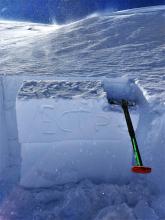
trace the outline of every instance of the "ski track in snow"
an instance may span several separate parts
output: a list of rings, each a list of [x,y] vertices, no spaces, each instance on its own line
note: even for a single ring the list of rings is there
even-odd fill
[[[54,76],[55,79],[62,78],[96,78],[100,79],[105,78],[113,78],[120,77],[125,75],[136,80],[142,88],[151,103],[157,103],[162,105],[162,116],[164,112],[165,93],[165,6],[159,7],[152,7],[144,9],[137,9],[129,10],[108,14],[90,16],[85,19],[66,25],[61,26],[53,25],[44,25],[20,22],[8,21],[0,21],[0,75],[7,76],[24,75],[29,76],[48,75]],[[1,191],[0,198],[1,202],[0,213],[0,220],[46,220],[50,219],[55,220],[132,220],[136,219],[141,220],[165,220],[165,214],[164,208],[165,204],[165,195],[158,195],[154,185],[150,186],[144,176],[139,178],[135,177],[126,185],[95,184],[86,179],[77,184],[70,184],[56,188],[32,190],[26,190],[17,186],[8,186],[1,184]],[[160,116],[159,121],[152,121],[153,125],[163,123]],[[163,130],[159,137],[163,137]],[[163,147],[164,138],[161,143]],[[155,145],[161,142],[156,142]],[[155,135],[151,133],[150,136]]]

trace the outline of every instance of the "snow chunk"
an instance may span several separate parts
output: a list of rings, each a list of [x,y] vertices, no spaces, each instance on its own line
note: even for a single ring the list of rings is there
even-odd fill
[[[156,212],[160,217],[160,218],[164,219],[165,217],[165,195],[163,194],[164,195],[160,195],[159,197],[152,201],[152,208],[156,210]]]
[[[138,219],[149,220],[149,219],[152,220],[157,220],[159,219],[154,210],[150,207],[149,206],[147,202],[145,201],[139,201],[139,202],[135,208],[134,210],[135,214]]]
[[[106,220],[110,219],[117,220],[134,220],[136,219],[133,214],[132,210],[124,203],[123,204],[116,206],[111,206],[107,207],[100,211],[100,212],[96,218],[94,219],[97,220]]]
[[[117,78],[109,80],[104,80],[104,87],[107,93],[108,99],[113,99],[117,101],[121,101],[123,99],[127,100],[134,103],[142,105],[142,104],[146,104],[146,100],[141,89],[137,84],[135,81],[135,80],[127,78],[127,76],[125,76],[123,77]]]

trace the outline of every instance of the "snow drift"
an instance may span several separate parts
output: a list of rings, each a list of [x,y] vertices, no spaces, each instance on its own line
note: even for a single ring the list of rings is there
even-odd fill
[[[54,20],[60,23],[64,23],[81,19],[86,16],[92,13],[105,10],[110,11],[114,10],[114,11],[132,8],[141,7],[164,4],[164,0],[154,0],[150,1],[146,0],[140,1],[136,0],[132,1],[124,0],[100,0],[71,0],[68,1],[64,0],[29,0],[28,3],[24,0],[11,0],[13,1],[0,0],[0,17],[3,18],[9,19],[29,21],[43,23],[50,23]]]

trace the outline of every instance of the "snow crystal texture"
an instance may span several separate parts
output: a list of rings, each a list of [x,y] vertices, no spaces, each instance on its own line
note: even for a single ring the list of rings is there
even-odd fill
[[[88,98],[94,98],[98,97],[105,96],[101,81],[60,81],[56,80],[58,81],[32,81],[24,82],[24,83],[20,90],[18,94],[18,98],[22,98],[26,99],[31,98],[54,98],[58,99],[60,98],[64,99],[83,98],[83,99]]]

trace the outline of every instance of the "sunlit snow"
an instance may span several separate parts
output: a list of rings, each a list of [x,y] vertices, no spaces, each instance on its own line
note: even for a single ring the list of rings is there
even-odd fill
[[[43,220],[51,219],[56,220],[135,220],[150,220],[165,219],[165,188],[165,168],[164,164],[165,160],[165,58],[165,6],[153,7],[100,14],[95,14],[77,22],[60,26],[56,25],[47,25],[23,22],[7,21],[0,21],[0,137],[0,170],[1,190],[0,199],[1,203],[0,212],[0,219],[5,220]],[[42,136],[40,132],[43,128],[42,122],[50,118],[49,112],[50,106],[57,107],[53,100],[42,96],[38,99],[33,95],[38,93],[29,89],[24,96],[25,100],[21,98],[20,88],[27,82],[39,81],[44,83],[34,89],[43,89],[47,81],[51,82],[64,80],[68,82],[86,80],[103,82],[107,94],[117,97],[135,98],[138,105],[137,109],[131,111],[135,125],[139,146],[145,165],[151,166],[153,170],[152,174],[145,176],[133,174],[129,171],[129,179],[125,170],[122,175],[125,181],[117,180],[113,181],[109,178],[99,178],[99,181],[95,181],[86,174],[88,161],[84,162],[84,167],[80,169],[83,175],[77,177],[74,172],[69,175],[65,175],[65,181],[61,184],[57,183],[53,175],[46,171],[45,178],[51,179],[51,184],[42,185],[35,172],[27,185],[22,179],[23,169],[29,169],[33,162],[41,159],[41,163],[37,166],[43,170],[44,165],[51,169],[52,173],[56,172],[54,167],[49,166],[49,162],[54,160],[51,149],[44,159],[45,149],[45,143],[51,142],[47,136],[53,137],[52,142],[60,137],[60,132],[57,136],[52,136],[49,132]],[[115,129],[111,128],[111,132],[118,133],[117,127],[122,134],[121,141],[127,132],[123,115],[120,108],[115,109],[102,108],[106,102],[106,98],[101,96],[101,102],[97,107],[98,113],[105,114],[105,110],[114,112],[113,126],[119,118],[119,123]],[[72,103],[67,99],[61,99],[61,112],[67,111],[67,104],[70,111],[77,105],[82,108],[84,100],[79,97]],[[120,151],[123,158],[119,161],[114,161],[115,166],[120,165],[128,159],[132,158],[131,151],[131,143],[127,135],[128,152]],[[91,169],[97,175],[97,169],[101,166],[106,174],[106,162],[108,165],[108,156],[101,165],[101,157],[100,157],[95,170]],[[93,153],[90,149],[90,142],[78,143],[80,155],[84,145],[87,151]],[[91,104],[87,98],[86,104],[93,116],[97,116],[92,108],[96,105],[97,101]],[[47,108],[44,115],[38,109],[39,103]],[[98,150],[99,142],[96,141],[97,156],[107,156]],[[70,124],[77,120],[71,120],[69,126],[77,132],[78,125]],[[90,126],[84,129],[85,139],[89,135],[87,131],[91,131]],[[34,110],[38,116],[44,116],[43,121],[33,115]],[[106,151],[109,147],[102,141],[102,146]],[[69,155],[73,163],[76,157]],[[106,130],[102,137],[108,137]],[[59,166],[68,167],[65,162]],[[60,152],[63,160],[67,157]],[[53,122],[58,119],[58,113],[56,118],[52,118]],[[89,158],[86,152],[84,161]],[[34,147],[43,151],[34,151]],[[62,147],[66,148],[67,140]],[[33,185],[33,177],[37,185]],[[98,123],[93,118],[92,123]],[[116,171],[111,171],[112,177]],[[123,148],[120,141],[120,150]],[[28,186],[26,190],[22,185]],[[123,169],[129,165],[123,165]],[[25,153],[21,154],[23,148]],[[112,152],[118,153],[116,149]]]

